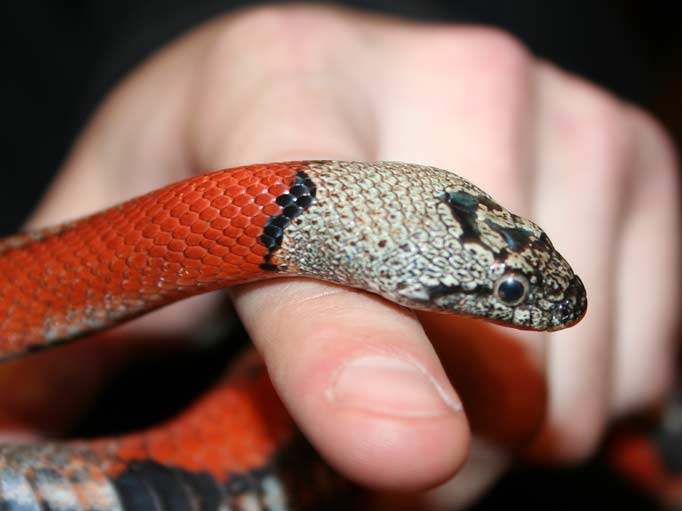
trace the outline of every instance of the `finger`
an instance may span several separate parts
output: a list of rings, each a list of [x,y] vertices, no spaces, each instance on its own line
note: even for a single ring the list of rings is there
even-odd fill
[[[374,90],[377,103],[384,115],[380,116],[382,137],[378,149],[383,156],[406,161],[413,161],[453,170],[490,193],[504,206],[521,215],[529,214],[528,190],[533,178],[527,160],[528,132],[526,125],[533,99],[530,93],[530,73],[533,62],[526,49],[516,40],[503,32],[491,29],[454,27],[442,28],[428,26],[388,34],[390,44],[394,49],[389,56],[391,65],[383,79],[384,89]]]
[[[483,187],[505,206],[520,214],[528,214],[533,176],[527,161],[527,120],[533,105],[529,80],[533,61],[524,49],[509,36],[493,30],[430,27],[395,33],[389,44],[395,50],[389,56],[389,74],[382,79],[386,89],[375,99],[381,110],[382,137],[379,141],[379,158],[420,161],[453,170]],[[494,327],[480,322],[439,315],[420,314],[428,334],[434,343],[445,367],[462,398],[474,431],[508,445],[516,445],[529,439],[536,431],[543,417],[545,405],[543,335]]]
[[[619,229],[622,186],[630,166],[627,133],[622,127],[623,120],[619,103],[604,93],[545,64],[539,69],[536,88],[540,91],[535,133],[537,144],[536,166],[538,170],[535,204],[536,216],[560,252],[564,254],[585,283],[589,303],[587,315],[577,327],[552,334],[550,338],[548,367],[550,396],[547,424],[535,448],[544,457],[565,460],[579,459],[591,453],[602,432],[609,410],[613,329],[614,272],[617,255],[614,251]]]
[[[240,287],[234,294],[236,308],[265,359],[274,384],[299,426],[329,462],[350,478],[368,486],[408,490],[433,485],[449,477],[464,460],[468,447],[468,427],[459,403],[419,322],[404,310],[375,297],[323,283],[289,279]],[[304,158],[374,159],[363,133],[369,111],[355,72],[368,72],[370,66],[360,58],[351,65],[338,59],[349,51],[323,54],[347,39],[348,26],[331,17],[306,18],[305,11],[264,9],[239,20],[222,39],[213,55],[216,59],[206,95],[197,112],[214,112],[212,120],[198,114],[196,122],[198,161],[203,165]],[[236,69],[226,70],[225,62],[251,62],[263,55],[273,56],[263,66],[239,68],[241,87],[229,87]],[[261,34],[250,49],[233,43],[255,33]]]
[[[613,411],[620,415],[654,404],[669,390],[676,361],[674,346],[679,305],[680,220],[678,179],[674,152],[670,143],[660,127],[646,115],[633,108],[628,113],[633,139],[637,142],[633,159],[634,170],[627,192],[628,202],[616,264],[617,280],[617,297],[615,338],[617,339],[614,374]]]
[[[412,315],[372,296],[332,288],[324,283],[302,282],[278,282],[240,288],[236,296],[237,309],[265,358],[274,383],[295,419],[320,452],[346,476],[371,487],[405,491],[421,489],[447,479],[464,460],[468,447],[468,427],[460,404],[418,322]]]
[[[418,509],[422,511],[464,510],[469,509],[481,496],[485,494],[508,467],[510,459],[496,448],[479,439],[473,439],[471,451],[466,463],[454,478],[439,486],[428,491],[410,495],[400,494],[372,494],[367,501],[363,500],[363,509],[375,511],[405,511]]]

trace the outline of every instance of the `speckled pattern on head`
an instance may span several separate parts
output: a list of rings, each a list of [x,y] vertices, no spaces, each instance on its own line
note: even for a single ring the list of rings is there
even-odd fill
[[[585,312],[586,298],[582,283],[565,260],[554,248],[545,233],[531,221],[513,214],[498,205],[488,194],[456,174],[435,168],[394,162],[367,163],[333,162],[311,162],[305,171],[316,188],[316,201],[288,225],[276,257],[282,270],[364,289],[411,308],[465,314],[529,329],[552,330],[567,327],[579,320]],[[521,294],[508,297],[499,291],[518,286]]]

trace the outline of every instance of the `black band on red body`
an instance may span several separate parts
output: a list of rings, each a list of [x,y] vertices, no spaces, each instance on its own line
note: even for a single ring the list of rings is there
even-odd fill
[[[285,228],[289,225],[291,221],[314,203],[316,194],[316,185],[304,171],[298,171],[294,181],[287,193],[279,195],[276,199],[277,204],[282,207],[282,212],[269,218],[263,229],[263,233],[258,239],[269,251],[265,256],[261,268],[268,271],[282,271],[286,269],[271,263],[273,254],[281,247]]]

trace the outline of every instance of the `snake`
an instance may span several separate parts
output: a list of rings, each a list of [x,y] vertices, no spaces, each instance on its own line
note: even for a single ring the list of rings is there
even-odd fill
[[[0,356],[7,359],[92,334],[189,296],[260,280],[293,276],[313,278],[373,293],[406,308],[469,316],[521,329],[552,331],[572,326],[584,316],[588,304],[584,285],[541,228],[528,219],[511,213],[480,188],[449,170],[407,163],[318,160],[249,165],[196,175],[86,217],[51,227],[24,232],[0,240]],[[175,417],[145,430],[89,440],[45,441],[0,445],[0,509],[10,511],[129,511],[170,510],[275,511],[307,509],[337,487],[335,476],[303,439],[278,400],[267,376],[247,365],[225,378]]]

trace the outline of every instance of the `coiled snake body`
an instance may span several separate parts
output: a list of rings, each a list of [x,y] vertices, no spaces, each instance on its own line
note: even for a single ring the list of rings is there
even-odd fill
[[[479,188],[450,172],[411,164],[310,161],[248,166],[196,176],[83,219],[52,228],[10,237],[0,242],[0,353],[5,357],[88,334],[191,295],[256,280],[291,275],[317,278],[370,291],[407,307],[470,315],[521,328],[555,330],[575,324],[586,311],[584,286],[538,226],[503,209]],[[0,508],[8,510],[220,510],[298,509],[312,500],[310,487],[326,485],[325,469],[295,457],[311,455],[297,446],[294,427],[277,400],[265,376],[229,378],[173,421],[141,433],[87,442],[5,445],[0,447]]]

